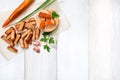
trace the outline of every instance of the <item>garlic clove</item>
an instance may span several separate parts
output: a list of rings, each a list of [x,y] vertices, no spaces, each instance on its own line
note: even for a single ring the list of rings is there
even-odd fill
[[[33,50],[34,51],[37,53],[40,53],[40,48],[38,47],[34,47]]]
[[[40,41],[36,41],[32,44],[35,46],[40,46]]]

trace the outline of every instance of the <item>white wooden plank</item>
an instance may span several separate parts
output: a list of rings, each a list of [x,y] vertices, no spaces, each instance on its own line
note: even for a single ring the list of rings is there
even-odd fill
[[[56,80],[56,49],[51,49],[51,52],[49,53],[45,51],[41,48],[41,53],[39,54],[35,52],[31,49],[32,50],[25,51],[25,58],[26,56],[25,60],[26,58],[25,63],[26,63],[25,66],[25,80]]]
[[[88,63],[89,45],[89,21],[88,23],[89,15],[89,10],[88,1],[91,1],[89,0],[64,0],[62,4],[61,2],[61,9],[63,10],[67,17],[71,25],[71,27],[67,30],[64,32],[60,34],[58,42],[58,48],[57,59],[58,63],[57,67],[58,79],[56,80],[88,80]]]
[[[90,71],[89,76],[90,74],[90,80],[112,80],[112,74],[111,61],[111,57],[112,53],[111,50],[112,44],[111,42],[113,38],[113,37],[112,33],[113,34],[112,30],[114,27],[114,5],[113,1],[115,0],[91,0],[90,3]]]
[[[15,58],[9,61],[5,60],[1,54],[0,56],[0,80],[24,80],[24,54],[22,53]]]
[[[113,5],[114,3],[114,14],[115,12],[114,17],[115,17],[114,22],[113,33],[114,31],[113,35],[112,46],[111,51],[112,49],[112,71],[113,75],[112,73],[113,77],[113,80],[120,80],[120,75],[119,77],[120,73],[120,61],[119,63],[120,59],[120,0],[114,0]]]
[[[42,73],[42,64],[41,66],[42,62],[41,59],[42,61],[41,55],[34,52],[32,51],[34,50],[28,50],[30,51],[25,51],[25,66],[24,64],[25,68],[25,80],[42,80],[41,75],[42,75],[41,71]]]

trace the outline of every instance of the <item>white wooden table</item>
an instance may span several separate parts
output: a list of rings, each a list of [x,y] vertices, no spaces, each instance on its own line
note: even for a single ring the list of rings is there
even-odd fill
[[[62,0],[64,1],[60,1],[60,4],[62,9],[67,16],[71,24],[71,28],[64,32],[60,34],[59,39],[58,37],[58,42],[57,59],[57,80],[88,80],[88,64],[89,42],[89,35],[88,37],[89,29],[88,23],[89,17],[89,9],[88,0]],[[25,62],[25,60],[24,53],[21,53],[21,54],[10,61],[6,61],[3,57],[4,56],[0,55],[0,80],[42,80],[42,79],[39,78],[40,73],[39,75],[38,69],[37,69],[40,63],[39,62],[37,56],[33,58],[33,55],[29,56]],[[0,10],[4,11],[7,10],[15,8],[18,4],[24,0],[0,0]],[[47,78],[45,79],[44,80],[48,80],[47,77],[48,79],[48,76],[46,76]],[[53,79],[49,79],[50,80],[52,80]],[[40,0],[35,0],[38,1]],[[32,54],[31,52],[30,54]],[[26,68],[25,66],[26,64]]]
[[[90,55],[89,72],[89,80],[120,80],[120,62],[120,0],[90,0]]]

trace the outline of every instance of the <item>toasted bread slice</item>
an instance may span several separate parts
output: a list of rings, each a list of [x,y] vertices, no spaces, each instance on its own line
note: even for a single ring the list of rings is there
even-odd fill
[[[19,52],[17,50],[17,49],[14,48],[10,46],[8,46],[7,49],[15,53]]]
[[[27,23],[31,22],[35,22],[35,18],[30,18],[25,21]]]
[[[29,42],[31,39],[33,35],[32,31],[31,33],[30,31],[25,38],[25,41]]]
[[[29,30],[25,29],[21,31],[18,31],[16,32],[20,34],[25,32]]]
[[[9,40],[11,40],[11,34],[7,34],[9,35],[6,35],[6,38]]]
[[[10,46],[13,47],[14,46],[14,42],[12,41],[11,40]]]
[[[35,27],[34,22],[29,22],[31,23],[26,23],[25,26],[27,29],[32,29],[32,31]]]
[[[16,36],[15,41],[14,39],[14,44],[17,44],[19,42],[21,35],[17,33]]]
[[[11,35],[11,39],[10,37],[11,41],[14,41],[16,36],[16,34],[15,30],[12,30]]]
[[[24,47],[26,50],[29,46],[28,42],[25,40],[24,41]]]
[[[29,30],[22,34],[22,38],[25,38],[29,32],[30,33],[32,30],[30,28]]]
[[[7,39],[5,35],[2,35],[1,39],[2,39],[9,44],[11,44],[11,41]]]
[[[36,34],[35,32],[35,38],[38,39],[40,35],[40,31],[39,28],[36,28],[35,30]]]
[[[20,31],[23,30],[25,22],[23,21],[21,22],[19,22],[19,23],[15,25],[16,30]]]
[[[32,42],[33,41],[36,39],[36,30],[33,30]]]
[[[12,27],[9,28],[9,29],[5,31],[5,34],[8,35],[15,29]]]
[[[20,47],[23,48],[24,48],[24,41],[21,37],[20,42]]]

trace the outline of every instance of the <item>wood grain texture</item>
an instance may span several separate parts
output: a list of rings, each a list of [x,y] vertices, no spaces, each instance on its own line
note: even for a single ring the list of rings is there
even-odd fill
[[[112,58],[112,42],[113,36],[114,20],[114,0],[91,0],[90,3],[90,61],[89,66],[90,64],[89,68],[90,66],[89,71],[90,69],[89,76],[90,80],[114,80],[116,79],[112,79],[112,68],[111,64]]]
[[[0,80],[24,80],[24,53],[22,53],[15,58],[9,61],[5,60],[2,56],[1,54],[0,57]]]
[[[42,49],[41,48],[41,53],[39,54],[37,53],[32,50],[25,51],[25,57],[26,55],[25,60],[25,64],[26,62],[25,67],[25,80],[56,80],[56,66],[57,68],[56,64],[57,65],[56,61],[57,57],[56,54],[57,56],[56,51],[56,49],[51,49],[51,52],[49,53],[45,51]]]

